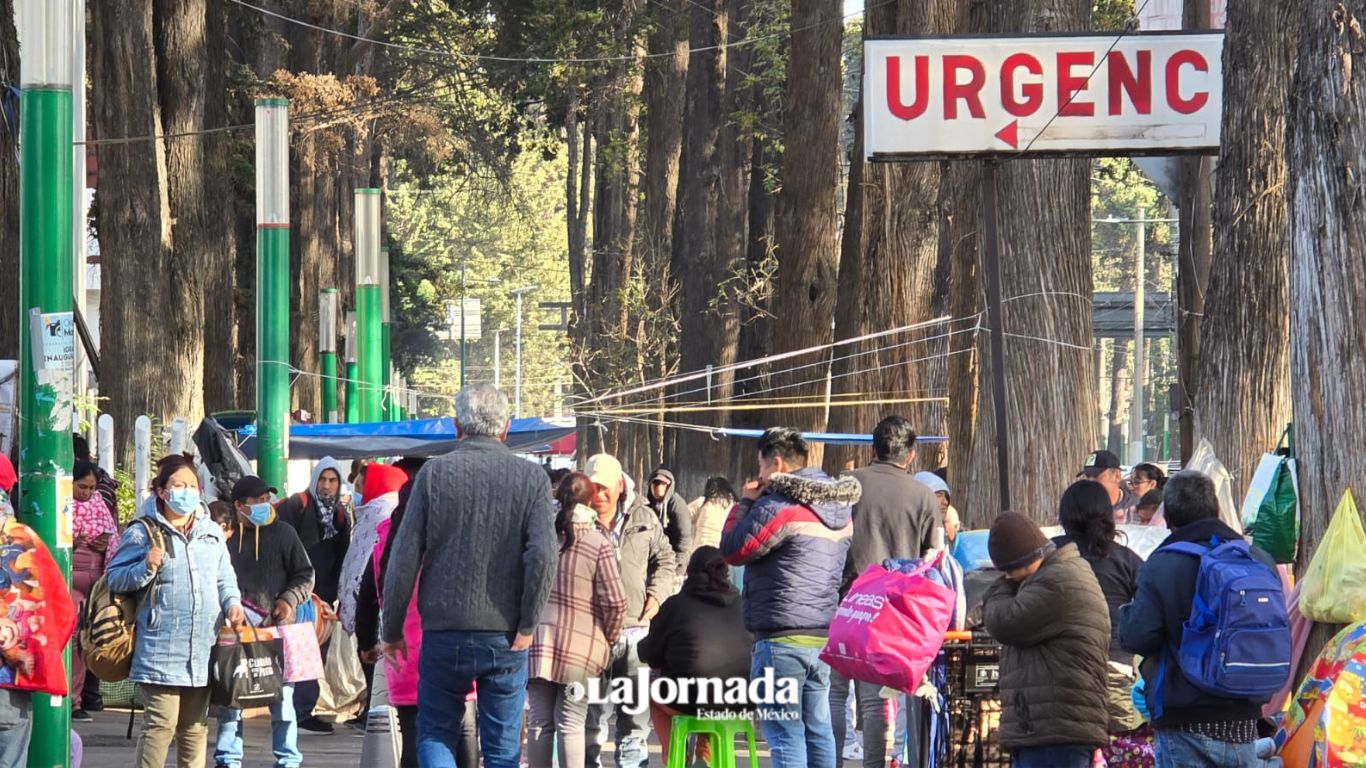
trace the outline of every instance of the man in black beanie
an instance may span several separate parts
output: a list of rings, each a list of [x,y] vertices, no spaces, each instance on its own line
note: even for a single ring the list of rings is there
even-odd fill
[[[990,635],[1002,644],[1000,666],[1001,746],[1012,753],[1013,768],[1090,768],[1094,750],[1107,743],[1107,666],[1110,631],[1107,603],[1090,566],[1072,543],[1056,549],[1033,520],[1022,514],[1007,511],[1000,514],[989,530],[988,550],[994,566],[1004,574],[988,590],[984,598],[984,624]]]

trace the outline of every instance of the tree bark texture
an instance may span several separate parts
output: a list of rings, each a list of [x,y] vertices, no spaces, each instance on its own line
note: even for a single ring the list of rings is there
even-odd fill
[[[1289,194],[1290,357],[1295,444],[1298,459],[1302,517],[1298,571],[1303,575],[1343,492],[1350,489],[1358,500],[1366,496],[1366,455],[1354,448],[1366,432],[1366,409],[1361,408],[1361,397],[1366,388],[1366,328],[1360,321],[1359,307],[1366,306],[1366,202],[1360,193],[1360,169],[1366,166],[1366,72],[1354,63],[1363,43],[1362,23],[1366,23],[1366,0],[1352,0],[1340,4],[1306,3],[1299,13],[1300,30],[1286,127]],[[1332,630],[1320,626],[1310,638],[1306,658],[1312,658]]]
[[[19,270],[19,185],[17,99],[11,102],[6,95],[7,105],[15,107],[16,120],[5,118],[6,124],[0,134],[0,275],[18,276]],[[18,282],[17,278],[0,280],[0,359],[17,359],[19,352],[19,335],[20,316]],[[19,80],[19,50],[13,0],[0,0],[0,77],[6,83],[18,84]]]
[[[93,13],[92,106],[95,137],[112,142],[98,146],[97,227],[102,265],[101,330],[102,360],[121,361],[116,375],[105,375],[100,392],[115,423],[117,465],[131,467],[133,423],[137,416],[148,414],[165,423],[175,416],[194,417],[190,406],[202,398],[202,342],[184,336],[186,327],[201,332],[190,320],[202,321],[187,304],[181,268],[172,257],[166,159],[162,142],[145,138],[162,134],[157,89],[152,0],[124,0]]]
[[[841,120],[843,11],[842,0],[793,0],[790,21],[792,55],[788,56],[784,103],[793,106],[783,112],[782,185],[778,201],[777,232],[778,280],[773,300],[772,353],[782,353],[831,342],[839,260],[837,195],[840,183],[840,124]],[[776,397],[799,402],[820,402],[826,393],[824,360],[829,356],[824,352],[779,362],[774,378]],[[826,421],[824,409],[808,408],[773,408],[768,422],[810,431],[823,430]],[[813,446],[812,463],[820,462],[819,446]]]
[[[1117,455],[1121,455],[1127,442],[1124,427],[1127,421],[1131,403],[1133,378],[1131,374],[1131,340],[1116,338],[1111,341],[1110,366],[1109,405],[1107,415],[1107,424],[1106,449]]]
[[[1241,499],[1262,454],[1273,448],[1290,417],[1288,248],[1289,244],[1285,124],[1298,18],[1290,14],[1294,2],[1232,3],[1227,16],[1223,128],[1214,199],[1214,250],[1201,330],[1201,384],[1196,397],[1196,440],[1207,438],[1233,477],[1235,498]]]
[[[1096,375],[1092,369],[1092,284],[1089,213],[1089,162],[1085,160],[1011,160],[1001,163],[997,176],[1006,378],[1006,436],[1010,458],[1011,505],[1042,524],[1055,520],[1057,500],[1091,447]],[[966,486],[960,481],[958,506],[968,527],[985,527],[1000,512],[996,442],[998,428],[991,403],[992,367],[988,350],[989,335],[979,334],[980,383],[977,428]],[[987,8],[987,28],[995,33],[1084,31],[1090,27],[1090,3],[1083,0],[994,0]]]
[[[839,302],[835,318],[835,339],[847,339],[933,319],[937,271],[940,263],[941,163],[935,161],[865,164],[860,123],[851,170],[839,278]],[[927,401],[944,393],[930,390],[931,359],[945,350],[931,341],[951,326],[934,326],[833,348],[830,389],[835,400],[914,399],[925,402],[893,405],[856,405],[831,407],[829,422],[831,432],[870,433],[881,418],[895,414],[909,417],[920,434],[942,434],[946,425],[945,403]],[[920,4],[875,6],[868,10],[868,34],[944,35],[959,30],[959,0],[936,0]],[[850,446],[829,446],[825,466],[830,471],[843,469],[850,460],[861,465],[869,455]],[[798,373],[816,379],[811,368]]]
[[[210,239],[220,234],[213,220],[220,208],[208,197],[208,184],[205,174],[206,149],[205,122],[207,41],[206,36],[207,10],[205,0],[155,0],[154,17],[157,74],[156,83],[163,132],[175,136],[164,142],[172,250],[169,255],[169,304],[175,307],[169,318],[172,337],[176,339],[177,353],[186,359],[181,371],[185,387],[182,411],[169,415],[185,417],[190,424],[197,424],[203,414],[205,322],[204,266],[216,260],[213,251],[222,249],[222,242]]]
[[[693,53],[688,69],[684,113],[684,141],[681,154],[678,196],[671,265],[680,289],[680,370],[685,373],[700,371],[710,364],[719,368],[735,361],[738,338],[738,309],[728,292],[725,233],[720,232],[723,200],[744,205],[744,196],[736,198],[728,187],[722,139],[728,116],[726,95],[730,4],[724,0],[689,3],[690,46],[705,49]],[[691,488],[726,469],[729,454],[726,445],[701,432],[686,430],[678,434],[673,462],[682,474],[678,484]],[[677,401],[727,401],[731,395],[734,371],[718,370],[708,392],[688,392],[702,387],[702,382],[688,382],[676,389]],[[724,418],[724,411],[678,419],[706,425]]]
[[[203,221],[206,265],[204,270],[205,328],[204,388],[205,408],[209,412],[238,408],[235,368],[237,358],[250,353],[239,345],[234,262],[236,258],[233,225],[236,203],[231,179],[232,169],[228,133],[217,131],[203,136],[205,165],[203,175],[206,205]],[[228,125],[226,62],[222,56],[206,56],[204,62],[205,126],[211,130]],[[224,0],[205,0],[205,51],[222,51],[228,49]]]
[[[949,310],[947,314],[954,318],[983,318],[984,297],[979,278],[980,208],[980,164],[975,161],[955,161],[944,178],[944,186],[953,191],[947,216],[947,229],[941,224],[940,237],[947,240],[950,261]],[[958,504],[954,489],[965,492],[974,441],[980,385],[975,333],[956,333],[950,337],[946,376],[949,385],[946,433],[948,437],[947,456],[951,496]]]

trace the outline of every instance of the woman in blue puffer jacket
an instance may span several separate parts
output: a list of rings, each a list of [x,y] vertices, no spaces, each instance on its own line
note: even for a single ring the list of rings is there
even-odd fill
[[[139,593],[131,681],[137,683],[145,706],[143,727],[138,746],[136,768],[162,768],[172,739],[176,740],[178,768],[203,768],[206,748],[210,653],[224,615],[234,626],[244,623],[238,586],[221,528],[210,519],[201,500],[195,465],[189,456],[171,455],[160,460],[148,500],[139,511],[138,518],[126,528],[117,555],[106,571],[109,587],[115,593]]]

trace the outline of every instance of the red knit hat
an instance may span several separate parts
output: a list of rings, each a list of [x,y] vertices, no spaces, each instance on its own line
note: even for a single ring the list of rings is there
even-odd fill
[[[1046,556],[1053,546],[1036,523],[1024,514],[1005,510],[999,514],[989,530],[988,549],[992,562],[999,571],[1011,571],[1028,565]]]

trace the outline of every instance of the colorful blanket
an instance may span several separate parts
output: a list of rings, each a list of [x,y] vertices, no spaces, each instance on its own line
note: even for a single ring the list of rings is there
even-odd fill
[[[1343,628],[1325,647],[1297,691],[1277,738],[1286,766],[1305,766],[1309,768],[1331,768],[1366,765],[1366,621]],[[1312,741],[1306,739],[1304,729],[1312,729]]]
[[[46,546],[32,529],[7,516],[0,527],[0,686],[65,696],[68,691],[68,680],[62,654],[75,628],[76,612],[66,581]]]

